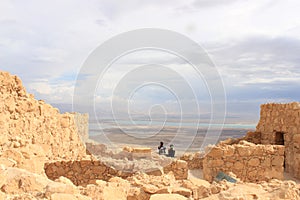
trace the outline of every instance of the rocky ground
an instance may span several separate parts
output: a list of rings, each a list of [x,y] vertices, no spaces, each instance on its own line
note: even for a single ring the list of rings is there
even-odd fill
[[[17,200],[34,199],[49,199],[53,200],[70,199],[97,199],[101,200],[122,199],[134,200],[191,199],[290,199],[300,199],[299,184],[293,181],[283,181],[274,179],[267,182],[248,183],[241,181],[234,183],[223,181],[210,183],[202,179],[200,171],[201,161],[195,154],[186,156],[180,160],[150,155],[150,160],[142,151],[142,157],[132,157],[134,150],[125,150],[130,153],[125,156],[121,153],[111,153],[103,148],[97,156],[89,155],[84,144],[80,140],[74,121],[74,115],[70,113],[60,114],[58,110],[42,101],[35,100],[33,95],[27,93],[20,79],[5,72],[0,72],[0,199],[13,199]],[[133,170],[123,175],[122,171],[129,163],[134,164]],[[45,168],[51,164],[51,172],[59,175],[55,178],[46,173]],[[153,164],[156,168],[150,172],[140,169],[153,168]],[[193,165],[185,161],[194,160]],[[139,163],[144,163],[143,167],[139,167]],[[115,167],[112,162],[119,163]],[[65,168],[59,167],[67,163]],[[68,167],[68,173],[63,172]],[[110,162],[109,167],[104,164]],[[119,170],[115,168],[121,166]],[[84,182],[78,181],[80,178]]]
[[[148,175],[143,173],[138,173],[126,179],[118,177],[113,177],[107,181],[97,180],[95,184],[91,184],[84,186],[76,186],[68,179],[62,176],[54,181],[50,180],[45,176],[32,173],[22,169],[2,166],[1,164],[0,175],[1,179],[0,186],[1,186],[0,199],[100,199],[129,199],[133,200],[160,199],[218,199],[226,200],[237,199],[300,199],[299,192],[299,185],[292,181],[285,181],[273,180],[268,182],[254,183],[249,183],[239,182],[234,184],[226,181],[222,181],[218,183],[214,182],[210,184],[206,181],[192,177],[185,180],[176,180],[172,172],[159,176]]]

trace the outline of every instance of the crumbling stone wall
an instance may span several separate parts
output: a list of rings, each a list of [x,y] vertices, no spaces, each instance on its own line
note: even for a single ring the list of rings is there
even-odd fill
[[[45,164],[44,168],[46,174],[49,179],[54,180],[58,179],[61,175],[69,179],[76,185],[85,186],[89,184],[95,184],[97,180],[103,180],[107,181],[111,178],[117,176],[122,178],[126,178],[131,176],[137,172],[134,172],[119,170],[111,166],[106,165],[101,160],[81,159],[83,160],[76,160],[72,161],[68,160],[55,161],[51,162]],[[188,174],[187,163],[181,160],[176,160],[163,168],[164,173],[166,174],[172,171],[176,179],[180,180],[187,179]],[[163,174],[155,169],[144,172],[150,175],[159,176]]]
[[[86,155],[85,148],[78,135],[76,126],[74,122],[74,115],[69,113],[60,114],[59,110],[41,100],[36,100],[33,95],[27,93],[20,80],[17,76],[13,76],[6,72],[0,72],[0,128],[1,132],[0,137],[0,163],[10,167],[19,167],[37,173],[43,173],[43,165],[46,160],[65,159],[80,159]]]
[[[252,143],[257,144],[262,144],[261,139],[261,133],[257,132],[247,132],[246,136],[241,139],[241,140],[245,140]]]
[[[104,180],[108,181],[111,178],[115,176],[120,176],[124,178],[128,177],[131,174],[119,172],[116,170],[102,163],[102,162],[98,160],[82,159],[84,160],[64,161],[66,160],[50,162],[45,164],[45,172],[48,178],[52,180],[55,180],[61,176],[63,176],[71,180],[75,185],[79,185],[84,186],[88,184],[95,184],[97,180]]]
[[[260,135],[262,144],[280,144],[285,146],[285,170],[290,173],[295,177],[300,178],[300,115],[300,103],[294,102],[295,103],[281,104],[276,104],[274,103],[261,105],[260,120],[256,128],[257,135]]]
[[[186,162],[182,160],[174,160],[173,162],[163,168],[164,173],[166,174],[172,171],[176,179],[179,180],[187,179],[188,175],[188,169],[187,162]]]
[[[256,145],[242,140],[239,144],[218,146],[214,146],[210,151],[205,157],[203,161],[203,176],[207,181],[212,182],[216,176],[218,172],[222,171],[226,173],[233,172],[239,178],[243,181],[255,182],[260,181],[266,181],[272,179],[272,178],[281,179],[283,178],[284,164],[284,146],[278,145]]]
[[[196,152],[198,153],[187,153],[183,154],[180,158],[180,160],[183,160],[187,162],[187,165],[189,170],[198,169],[203,169],[203,164],[204,154],[200,152]]]

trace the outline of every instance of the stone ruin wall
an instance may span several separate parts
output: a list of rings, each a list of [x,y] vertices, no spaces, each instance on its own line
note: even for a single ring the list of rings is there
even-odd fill
[[[11,75],[6,72],[0,72],[0,128],[1,132],[0,137],[0,164],[10,167],[19,167],[37,173],[44,173],[44,163],[48,160],[70,159],[68,160],[80,159],[86,156],[86,152],[85,147],[77,133],[77,128],[74,122],[74,115],[69,113],[60,114],[59,110],[41,100],[36,100],[33,95],[27,93],[20,79],[16,76]]]
[[[56,161],[50,162],[45,164],[45,172],[48,178],[52,180],[57,180],[61,175],[69,179],[76,185],[85,186],[89,184],[95,184],[97,180],[103,180],[107,181],[111,178],[117,176],[123,178],[127,178],[133,175],[135,172],[129,172],[118,170],[113,167],[104,164],[98,160],[85,159],[81,160],[76,160],[72,161],[68,160]],[[146,172],[145,173],[149,175],[159,176],[163,174],[167,174],[172,171],[174,176],[177,180],[182,180],[187,179],[188,175],[188,170],[186,162],[181,160],[174,160],[173,162],[163,168],[159,173],[155,170]]]
[[[185,180],[188,176],[188,165],[185,161],[177,159],[168,159],[164,161],[162,159],[162,165],[150,165],[157,161],[154,157],[162,157],[155,154],[153,156],[151,148],[128,147],[124,147],[122,151],[118,152],[111,152],[104,144],[100,144],[90,141],[86,143],[87,151],[89,158],[80,160],[68,160],[52,161],[48,163],[45,163],[45,173],[50,180],[55,180],[62,176],[66,177],[72,181],[76,185],[85,186],[89,184],[96,184],[96,180],[103,180],[107,181],[113,177],[129,178],[137,172],[142,171],[148,175],[159,176],[172,172],[176,180]],[[145,164],[146,158],[149,162],[146,168],[137,169],[131,168],[132,164],[136,165]]]
[[[183,154],[180,158],[180,160],[183,160],[187,162],[188,169],[190,170],[199,169],[203,169],[203,164],[204,154],[200,152],[195,152],[197,153],[187,153]]]
[[[174,175],[177,180],[182,180],[187,179],[188,175],[188,167],[187,162],[186,162],[182,160],[174,160],[173,162],[163,168],[164,173],[166,174],[170,172],[173,172]]]
[[[283,166],[284,160],[284,146],[278,145],[256,145],[242,140],[239,144],[219,146],[212,147],[211,151],[206,155],[203,161],[203,175],[205,180],[212,182],[217,173],[221,171],[226,173],[233,172],[239,178],[243,181],[255,182],[260,181],[266,181],[274,178],[278,179],[282,179],[284,170]]]
[[[0,128],[1,132],[0,137],[0,164],[10,167],[19,167],[37,173],[44,173],[44,164],[52,160],[58,163],[62,160],[79,160],[86,157],[86,151],[85,147],[77,133],[79,131],[84,141],[88,136],[88,116],[74,113],[59,114],[59,110],[41,100],[35,100],[33,95],[27,93],[20,79],[5,72],[0,72]],[[270,144],[277,144],[278,140],[276,133],[283,133],[283,139],[285,147],[285,166],[287,171],[299,178],[300,176],[300,103],[291,103],[289,104],[267,104],[261,106],[261,118],[256,131],[248,140],[255,139],[255,143]],[[261,177],[268,177],[272,171],[281,174],[283,165],[281,161],[283,156],[279,147],[275,146],[271,148],[269,145],[263,147],[257,146],[265,153],[256,155],[253,151],[254,160],[249,156],[240,157],[238,147],[232,145],[235,150],[233,154],[236,158],[227,156],[232,150],[224,150],[221,157],[211,157],[209,153],[203,161],[204,170],[208,172],[207,179],[210,180],[215,174],[217,170],[221,170],[220,163],[225,163],[225,171],[232,171],[243,179],[254,181]],[[188,168],[193,169],[201,168],[202,161],[195,157],[189,157],[186,159]],[[251,171],[258,160],[260,164],[268,162],[267,167],[257,172]],[[184,173],[180,172],[177,178],[184,179],[187,170],[183,170]],[[240,164],[232,164],[233,159],[240,159]],[[272,153],[268,157],[263,156],[267,151]],[[232,166],[234,170],[229,170],[228,166]],[[276,157],[276,151],[281,153]],[[249,176],[243,178],[246,172]],[[251,149],[255,147],[244,147]],[[262,172],[264,176],[259,176]],[[279,179],[281,175],[276,175]],[[175,164],[173,167],[177,168]]]
[[[47,163],[45,165],[45,172],[48,178],[52,180],[57,180],[61,175],[71,180],[74,184],[78,186],[78,185],[85,186],[89,184],[95,184],[97,180],[103,180],[107,181],[111,178],[115,176],[120,176],[124,178],[128,177],[130,174],[121,173],[116,170],[112,168],[107,166],[98,160],[94,160],[86,159],[88,160],[82,159],[84,160],[66,161],[59,161]]]
[[[293,102],[295,103],[281,104],[276,104],[274,103],[261,105],[260,121],[259,122],[256,129],[257,134],[260,135],[262,144],[281,144],[285,146],[285,170],[297,178],[300,178],[300,103]]]

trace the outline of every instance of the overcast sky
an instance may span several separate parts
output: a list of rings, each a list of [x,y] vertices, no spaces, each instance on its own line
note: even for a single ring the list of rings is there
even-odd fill
[[[184,35],[195,41],[204,47],[215,64],[222,78],[226,92],[228,116],[238,122],[247,121],[251,118],[257,121],[260,103],[299,101],[300,97],[300,1],[296,0],[167,0],[138,1],[134,0],[125,2],[110,0],[91,1],[67,0],[44,1],[0,0],[0,69],[17,75],[21,77],[28,91],[35,94],[37,99],[44,99],[48,102],[58,104],[71,104],[77,75],[83,63],[92,51],[104,42],[116,35],[136,29],[145,28],[158,28],[171,30]],[[179,112],[174,97],[157,85],[148,88],[144,88],[135,94],[133,103],[137,112],[155,105],[165,105],[168,112],[173,113]],[[119,75],[127,71],[119,68],[117,63],[104,80],[104,89],[96,92],[97,105],[102,112],[109,112],[108,106],[112,97],[108,93],[120,79]],[[182,64],[169,55],[160,54],[156,56],[157,52],[140,52],[126,58],[120,64],[131,66],[141,63],[153,62],[175,67]],[[209,102],[206,97],[208,93],[202,88],[203,80],[193,80],[193,71],[187,76],[196,89],[203,90],[202,105],[203,113],[207,113],[206,106]],[[184,95],[186,90],[175,84],[178,92]],[[183,70],[183,74],[189,70]],[[189,100],[184,102],[190,104]],[[161,108],[156,111],[161,112]]]

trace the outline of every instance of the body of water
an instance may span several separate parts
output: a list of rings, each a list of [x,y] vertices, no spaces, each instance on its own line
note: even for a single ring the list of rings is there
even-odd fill
[[[178,128],[183,128],[197,129],[195,128],[202,129],[206,129],[210,127],[212,129],[221,129],[219,128],[228,129],[253,129],[253,131],[256,127],[256,124],[246,124],[236,123],[218,124],[202,123],[188,122],[184,122],[166,121],[168,122],[154,121],[137,120],[133,121],[123,120],[120,120],[116,121],[105,121],[98,123],[90,123],[89,126],[90,132],[89,130],[90,135],[94,135],[99,134],[99,131],[104,131],[110,129],[129,129],[141,130],[146,131],[144,130],[151,129],[160,127],[169,128],[167,127]]]

